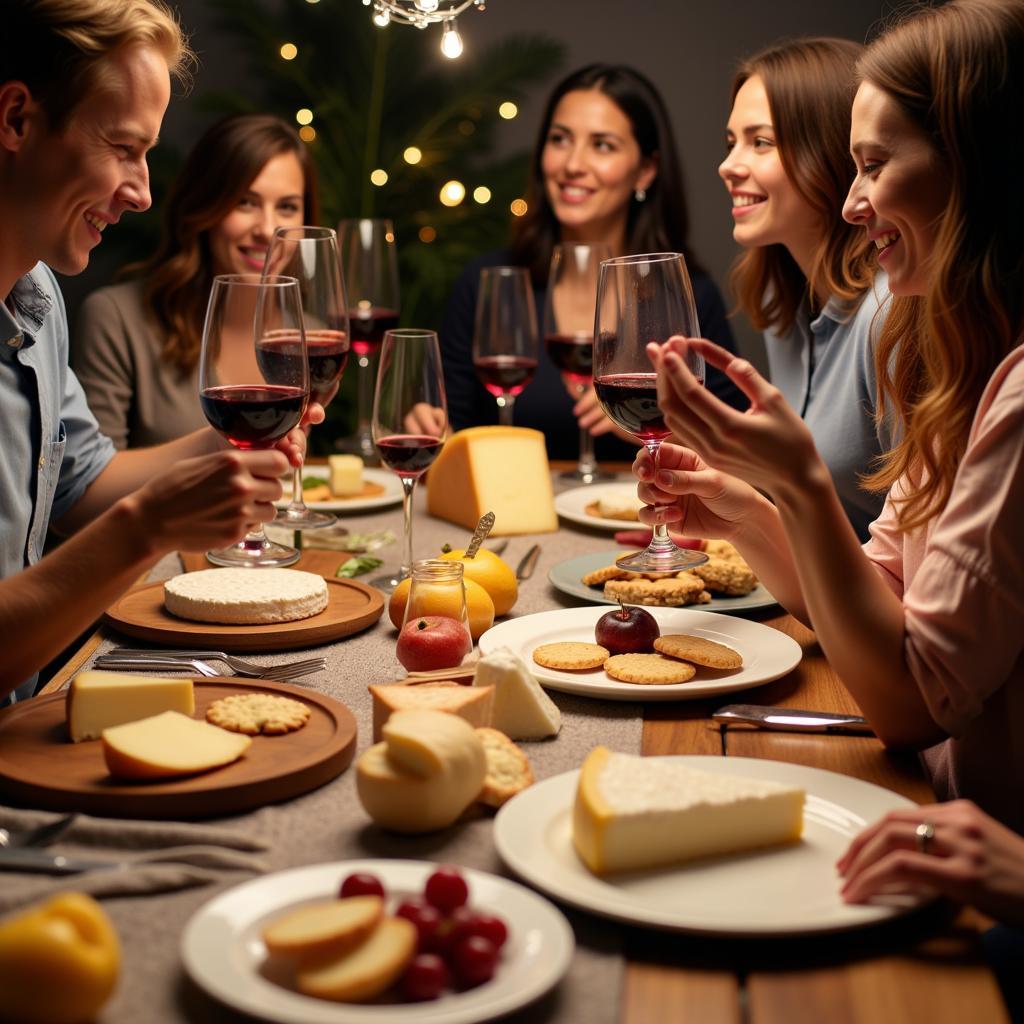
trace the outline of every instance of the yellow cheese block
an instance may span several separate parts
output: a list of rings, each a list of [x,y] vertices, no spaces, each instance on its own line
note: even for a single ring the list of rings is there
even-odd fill
[[[796,841],[802,833],[804,790],[774,782],[702,771],[670,759],[636,757],[597,747],[587,756],[580,773],[573,813],[573,843],[584,864],[596,874],[664,866],[692,859]]]
[[[427,479],[427,506],[429,514],[473,530],[483,513],[494,511],[495,521],[492,536],[554,532],[558,527],[544,437],[540,431],[520,427],[482,426],[459,431],[450,437],[430,470]]]
[[[335,496],[351,496],[360,494],[363,487],[363,460],[357,455],[340,454],[328,456],[328,464],[330,475],[330,491]]]
[[[106,729],[102,733],[103,754],[109,771],[115,778],[130,780],[147,780],[195,774],[228,764],[239,758],[251,744],[251,737],[227,731],[172,710],[152,717]]]
[[[472,726],[462,719],[435,709],[403,709],[392,714],[382,728],[382,734],[387,746],[389,758],[398,769],[420,777],[431,777],[446,771],[456,762],[465,758],[467,754],[479,741]]]
[[[474,727],[487,726],[491,724],[494,688],[489,686],[463,686],[451,680],[430,683],[412,684],[372,685],[368,687],[373,703],[373,738],[376,743],[381,739],[383,727],[393,712],[406,709],[442,711],[457,715]]]
[[[70,738],[75,741],[98,739],[104,729],[156,715],[164,711],[176,711],[191,717],[195,709],[192,680],[137,676],[94,670],[79,673],[71,682],[66,699],[66,716]]]

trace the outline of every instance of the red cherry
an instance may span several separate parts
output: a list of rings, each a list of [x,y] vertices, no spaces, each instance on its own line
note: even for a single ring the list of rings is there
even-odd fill
[[[435,949],[436,937],[443,920],[441,914],[436,908],[421,900],[411,899],[402,902],[395,911],[395,916],[407,918],[416,928],[418,935],[418,949],[421,953]]]
[[[450,914],[455,908],[464,905],[468,898],[468,886],[459,869],[452,866],[442,866],[432,873],[426,883],[424,893],[426,900],[445,914]]]
[[[348,875],[344,880],[340,889],[340,897],[345,898],[364,895],[377,895],[383,898],[386,894],[383,884],[378,877],[370,873],[359,872]]]
[[[433,950],[447,956],[456,944],[474,933],[472,926],[475,921],[475,915],[470,907],[464,905],[456,908],[451,915],[443,919],[434,939]]]
[[[507,940],[508,930],[504,921],[499,916],[483,913],[476,913],[469,929],[470,934],[474,934],[486,939],[492,943],[496,950],[500,950]]]
[[[451,958],[452,966],[460,985],[466,988],[477,986],[493,978],[499,956],[498,951],[492,942],[480,936],[473,935],[461,941],[453,948]]]
[[[401,989],[405,998],[411,1001],[423,1001],[437,999],[451,983],[451,976],[447,966],[441,957],[431,953],[420,953],[411,961],[401,980]]]

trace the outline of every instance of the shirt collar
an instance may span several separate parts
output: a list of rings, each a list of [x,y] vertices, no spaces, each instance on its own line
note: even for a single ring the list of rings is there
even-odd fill
[[[24,348],[34,344],[34,335],[40,331],[53,307],[53,298],[38,285],[31,272],[20,278],[15,284],[10,296],[16,315],[12,316],[7,304],[0,304],[0,341],[13,348]]]

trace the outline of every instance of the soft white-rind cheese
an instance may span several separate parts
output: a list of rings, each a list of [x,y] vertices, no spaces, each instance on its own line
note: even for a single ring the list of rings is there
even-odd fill
[[[494,701],[491,725],[513,739],[539,739],[555,735],[559,732],[561,725],[560,711],[532,674],[523,660],[507,647],[500,647],[480,659],[475,672],[473,687],[494,687]]]
[[[776,782],[701,771],[668,759],[636,757],[598,747],[590,752],[581,770],[573,813],[573,844],[586,866],[597,874],[662,866],[696,858],[797,841],[802,833],[804,790]]]
[[[310,617],[324,610],[328,602],[327,584],[323,577],[313,573],[281,568],[218,568],[182,574],[167,581],[164,586],[164,603],[168,613],[193,621],[230,624],[261,624],[293,621]]]

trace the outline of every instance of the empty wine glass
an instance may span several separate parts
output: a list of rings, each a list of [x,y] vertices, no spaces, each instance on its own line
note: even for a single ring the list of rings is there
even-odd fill
[[[501,266],[482,269],[475,317],[472,356],[476,375],[488,392],[496,398],[499,409],[499,423],[512,426],[514,400],[532,380],[537,368],[538,350],[536,318],[532,287],[527,268]]]
[[[397,250],[392,222],[386,219],[343,219],[339,224],[338,233],[348,299],[352,350],[356,355],[357,377],[357,430],[348,447],[369,462],[377,461],[370,421],[375,377],[371,367],[381,347],[385,331],[397,327],[399,315],[399,288]]]
[[[660,445],[669,432],[657,401],[656,376],[645,348],[650,342],[665,343],[672,335],[699,337],[700,331],[690,282],[683,255],[676,253],[657,253],[614,258],[601,262],[595,323],[594,380],[597,397],[609,418],[648,447],[656,467]],[[702,553],[677,547],[671,538],[664,523],[655,525],[651,542],[646,550],[615,560],[619,568],[636,572],[679,571],[704,563],[708,557]],[[687,354],[687,367],[702,381],[704,376],[704,360],[698,354]]]
[[[412,502],[415,483],[440,452],[447,429],[447,404],[438,339],[434,330],[398,329],[385,332],[381,351],[373,404],[372,435],[382,463],[398,475],[403,487],[404,511],[404,551],[399,575],[382,577],[371,582],[378,586],[393,588],[412,571]]]
[[[611,257],[610,247],[604,244],[561,243],[553,249],[545,303],[543,336],[547,353],[561,374],[564,384],[577,401],[592,384],[593,340],[596,296],[600,262]],[[559,474],[562,478],[588,484],[614,476],[599,470],[594,452],[594,437],[582,426],[579,432],[579,455],[576,469]]]
[[[349,349],[347,309],[336,235],[332,229],[312,226],[276,228],[267,251],[264,274],[283,274],[297,278],[301,297],[309,372],[310,398],[325,407],[334,396],[346,365]],[[287,507],[278,513],[273,524],[290,529],[315,529],[334,525],[336,516],[310,510],[303,500],[302,466],[293,468],[292,498]]]
[[[214,277],[203,330],[199,377],[201,407],[209,424],[237,449],[269,449],[300,423],[309,398],[309,370],[298,280],[286,276],[246,274]],[[260,524],[235,546],[206,553],[212,563],[227,566],[287,566],[297,561],[301,554],[294,548],[268,541]]]

